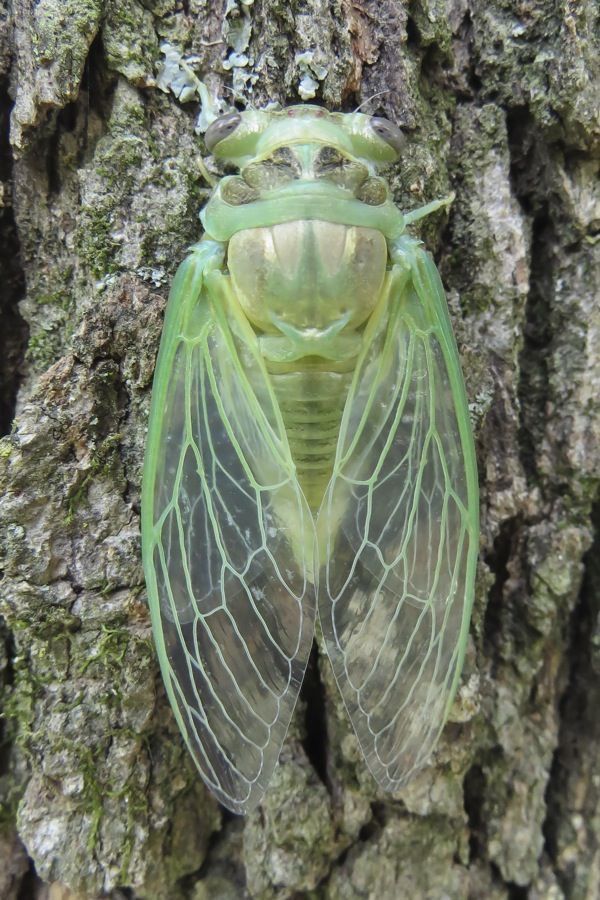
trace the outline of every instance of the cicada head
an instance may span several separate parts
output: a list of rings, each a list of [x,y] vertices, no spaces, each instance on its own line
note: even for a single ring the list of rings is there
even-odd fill
[[[207,148],[218,158],[237,164],[241,168],[249,161],[266,157],[286,146],[296,157],[300,148],[311,146],[314,151],[330,148],[342,156],[362,161],[369,166],[380,166],[396,159],[404,139],[401,130],[393,123],[383,118],[366,115],[360,112],[348,113],[329,112],[323,108],[311,105],[297,105],[281,110],[251,110],[243,112],[234,111],[218,118],[209,127],[205,136]],[[305,168],[310,159],[299,159],[299,165]]]
[[[348,113],[330,112],[314,105],[297,105],[281,110],[253,110],[229,113],[215,120],[205,134],[206,145],[215,157],[237,167],[240,175],[223,179],[202,219],[214,235],[229,237],[236,230],[254,225],[273,224],[287,220],[314,218],[376,227],[388,236],[401,230],[400,217],[392,202],[388,184],[378,173],[380,168],[396,160],[403,140],[401,129],[387,120],[358,112]],[[230,210],[254,207],[252,212],[233,219]]]

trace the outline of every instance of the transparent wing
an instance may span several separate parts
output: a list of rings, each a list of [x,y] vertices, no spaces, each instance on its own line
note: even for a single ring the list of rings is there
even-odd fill
[[[406,238],[399,245],[389,287],[365,337],[366,350],[359,363],[344,412],[333,476],[319,514],[319,538],[324,565],[319,591],[319,613],[328,653],[342,694],[369,767],[384,790],[395,790],[427,761],[442,728],[460,676],[472,603],[478,529],[478,498],[476,466],[464,386],[441,283],[435,265],[414,240]]]
[[[155,380],[143,493],[143,550],[155,637],[167,691],[186,742],[204,779],[222,803],[235,812],[247,812],[261,799],[275,766],[301,684],[313,636],[315,611],[312,565],[313,522],[295,477],[285,432],[265,373],[256,351],[254,334],[224,311],[226,281],[214,263],[192,256],[184,263],[173,287]],[[220,293],[219,304],[211,302]]]

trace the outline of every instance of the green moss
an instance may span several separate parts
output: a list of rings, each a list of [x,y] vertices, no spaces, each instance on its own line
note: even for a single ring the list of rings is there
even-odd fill
[[[473,52],[484,95],[507,107],[528,107],[548,140],[561,139],[573,146],[594,149],[598,135],[597,96],[597,80],[593,75],[598,54],[598,32],[592,12],[595,4],[584,2],[566,5],[533,0],[527,7],[527,15],[523,15],[521,6],[502,0],[477,0],[470,12],[473,29]]]
[[[16,743],[27,752],[33,732],[34,706],[37,698],[43,686],[29,669],[27,660],[18,658],[13,663],[15,671],[15,682],[13,686],[4,688],[2,698],[2,716],[5,722],[7,739],[12,743]]]
[[[43,617],[37,622],[30,622],[26,623],[26,627],[30,628],[33,634],[45,642],[49,642],[56,638],[65,638],[77,631],[81,626],[81,620],[68,610],[61,606],[46,606],[43,611]],[[50,649],[42,647],[41,652],[43,653]],[[11,621],[11,628],[16,627]]]
[[[119,131],[99,147],[96,156],[96,173],[105,180],[108,187],[117,189],[121,191],[130,190],[133,185],[144,155],[145,146],[140,136],[127,132],[128,125],[124,123],[119,126]]]
[[[103,28],[103,43],[107,61],[109,67],[120,73],[133,83],[145,85],[153,79],[153,72],[160,53],[151,13],[134,0],[109,0]]]
[[[451,214],[452,244],[453,249],[446,259],[446,268],[451,283],[460,293],[462,310],[471,315],[480,315],[487,311],[504,310],[499,317],[498,328],[503,327],[509,310],[518,328],[526,300],[527,264],[527,232],[520,207],[513,198],[510,177],[510,157],[505,113],[495,105],[487,104],[480,108],[462,107],[457,108],[450,163],[456,195]],[[506,270],[509,265],[513,269],[509,280]],[[509,264],[507,250],[511,255]]]
[[[90,818],[86,844],[88,853],[94,854],[98,845],[103,818],[105,814],[105,805],[108,798],[121,801],[127,810],[127,831],[124,839],[122,852],[120,878],[123,884],[127,882],[129,862],[135,841],[135,828],[138,821],[146,817],[148,804],[144,794],[128,781],[123,788],[115,789],[97,777],[101,767],[104,748],[92,748],[80,742],[66,739],[57,743],[53,749],[55,753],[64,750],[75,763],[75,770],[81,773],[83,780],[82,801]]]
[[[146,112],[138,91],[123,81],[118,85],[113,104],[107,132],[97,143],[93,159],[81,175],[84,188],[81,213],[76,234],[76,244],[79,255],[95,278],[102,279],[119,271],[122,267],[120,256],[123,244],[121,232],[133,199],[147,157],[146,138]]]
[[[438,52],[449,53],[451,49],[452,33],[448,20],[448,7],[444,0],[412,0],[409,6],[409,14],[418,31],[419,45],[423,47],[434,45]]]
[[[47,293],[34,293],[31,298],[38,304],[42,306],[53,306],[65,312],[70,312],[73,307],[73,296],[71,291],[65,288],[59,288],[54,291]]]
[[[91,749],[81,744],[74,745],[69,741],[69,747],[79,756],[77,769],[82,773],[84,782],[83,795],[83,801],[87,806],[91,816],[91,822],[87,839],[87,848],[89,853],[94,853],[97,842],[103,810],[103,798],[104,790],[96,778],[97,762]]]
[[[27,346],[26,357],[27,361],[31,364],[39,371],[43,371],[53,364],[59,356],[65,337],[65,335],[58,330],[58,326],[54,326],[51,330],[47,330],[40,328],[31,335]]]
[[[101,635],[96,647],[94,655],[79,661],[78,673],[83,676],[90,666],[101,665],[106,668],[114,667],[118,670],[126,654],[131,637],[131,632],[126,628],[102,626]]]
[[[7,774],[0,776],[0,833],[5,834],[14,829],[16,821],[19,804],[23,791],[22,785],[10,775]]]
[[[34,44],[36,61],[40,67],[53,68],[55,84],[60,84],[65,100],[73,99],[77,91],[90,44],[96,35],[103,11],[103,0],[47,0],[36,5],[35,12]]]
[[[101,278],[118,271],[119,266],[116,258],[122,244],[112,236],[115,223],[115,210],[119,204],[105,198],[104,205],[98,204],[95,208],[89,207],[84,211],[77,238],[77,251],[83,262],[87,264],[93,275],[97,278]]]

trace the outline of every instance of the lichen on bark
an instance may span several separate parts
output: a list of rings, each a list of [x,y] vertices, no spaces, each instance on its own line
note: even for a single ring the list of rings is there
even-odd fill
[[[105,0],[14,0],[0,7],[0,75],[3,118],[11,114],[10,140],[0,147],[4,235],[0,248],[8,286],[2,299],[0,487],[0,687],[4,717],[0,737],[0,892],[9,897],[42,896],[47,884],[60,896],[84,898],[293,898],[588,898],[599,891],[598,736],[598,487],[600,476],[600,367],[599,10],[594,1],[374,0],[223,0]],[[195,102],[183,102],[159,87],[165,42],[176,48],[230,104],[296,103],[304,96],[345,111],[383,90],[365,109],[386,114],[405,128],[406,146],[390,177],[398,204],[407,210],[455,190],[453,209],[424,222],[420,235],[434,251],[446,284],[476,429],[482,499],[482,539],[476,604],[460,693],[433,763],[394,798],[381,794],[364,767],[324,655],[316,651],[272,788],[261,808],[244,822],[221,812],[197,777],[167,706],[151,641],[139,555],[140,474],[151,380],[168,285],[177,263],[199,235],[198,210],[206,198]]]

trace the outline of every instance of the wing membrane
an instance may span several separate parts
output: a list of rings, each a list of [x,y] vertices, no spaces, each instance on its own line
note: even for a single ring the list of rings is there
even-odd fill
[[[236,812],[246,812],[260,800],[276,763],[302,681],[314,629],[315,604],[311,557],[313,522],[295,476],[283,425],[250,329],[225,311],[228,295],[225,275],[196,271],[207,263],[191,259],[183,265],[196,274],[175,281],[155,381],[143,502],[144,554],[154,628],[166,687],[179,724],[204,780],[226,806]]]
[[[426,762],[442,729],[460,674],[472,601],[477,529],[477,484],[473,445],[462,377],[439,276],[431,259],[409,239],[405,239],[404,253],[390,280],[390,292],[373,319],[364,354],[357,368],[344,413],[333,476],[319,514],[319,531],[324,563],[319,599],[319,611],[326,645],[339,686],[369,766],[384,790],[395,790]]]

